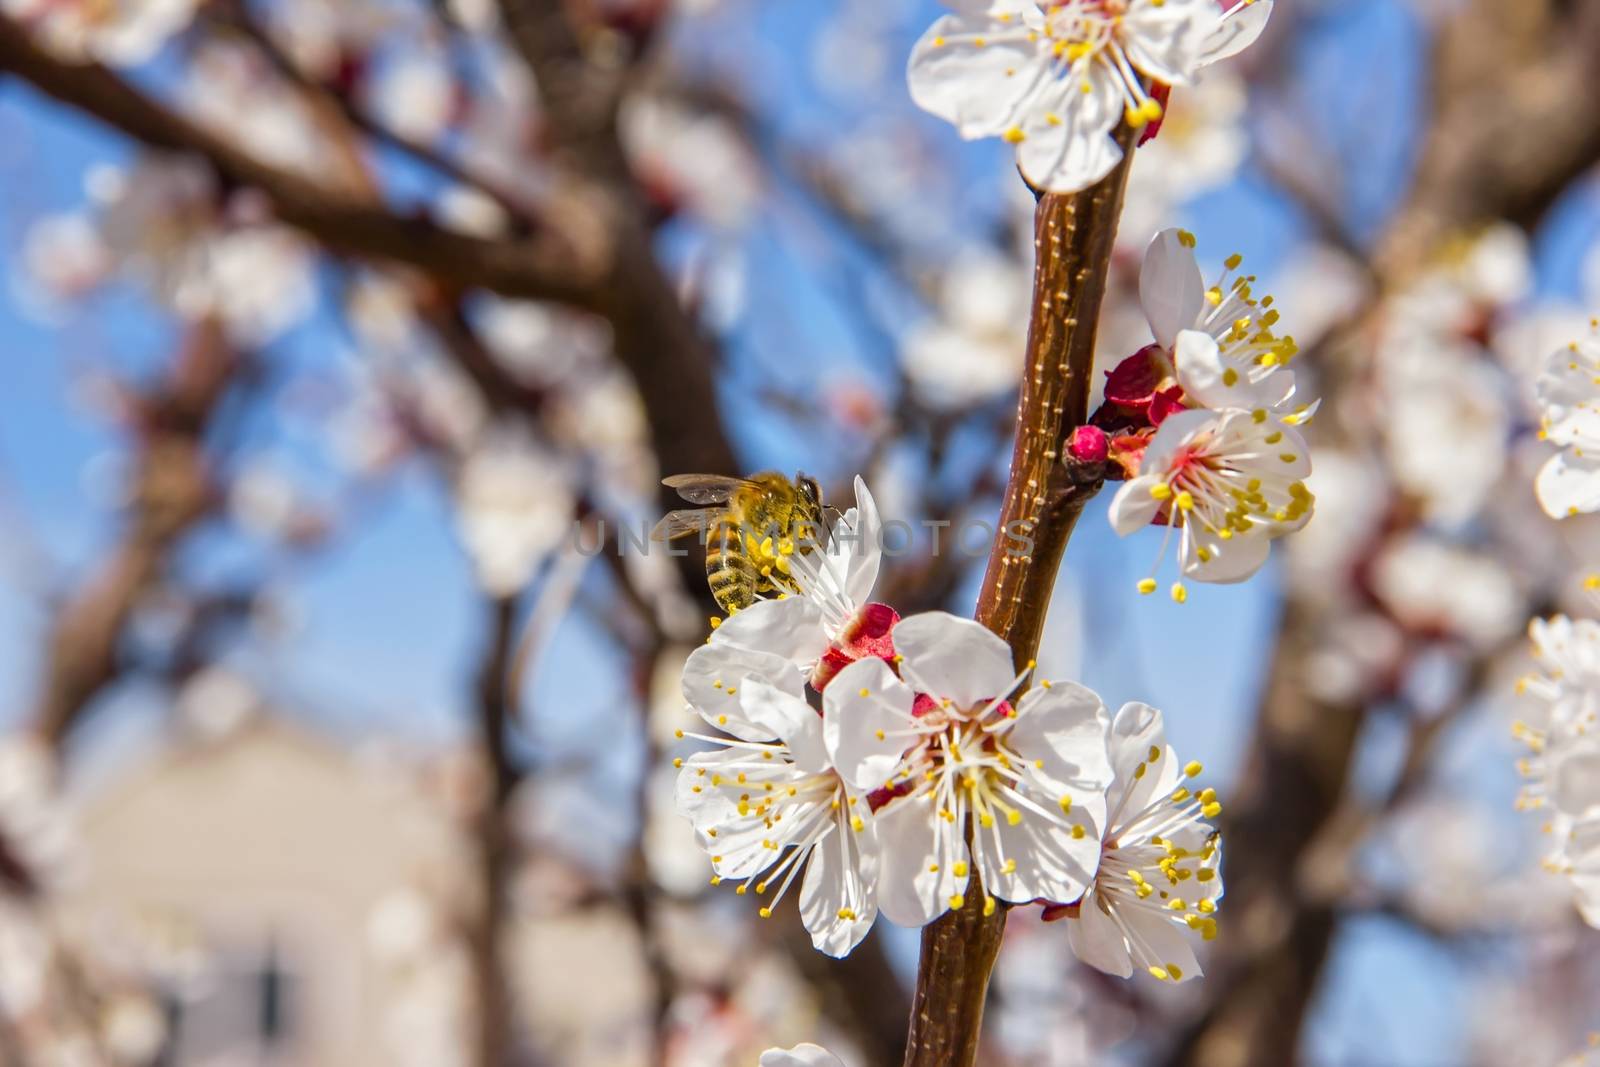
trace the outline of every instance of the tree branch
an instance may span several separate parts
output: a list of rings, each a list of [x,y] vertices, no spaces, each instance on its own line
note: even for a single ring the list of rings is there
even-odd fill
[[[997,541],[991,553],[977,608],[977,619],[1007,641],[1019,668],[1035,658],[1059,565],[1079,515],[1101,485],[1100,474],[1064,461],[1073,431],[1086,422],[1097,325],[1132,152],[1130,129],[1121,129],[1125,158],[1114,172],[1095,187],[1073,196],[1043,195],[1036,213],[1036,263],[1033,307],[1010,477],[1004,498]],[[971,907],[951,911],[924,929],[904,1067],[971,1067],[976,1061],[988,982],[1003,939],[1007,908]],[[1033,543],[1022,555],[1008,532],[1024,532]],[[969,899],[985,900],[975,871]]]
[[[279,220],[302,230],[331,249],[354,256],[404,264],[462,286],[486,288],[510,296],[546,299],[587,307],[595,305],[602,280],[611,266],[611,248],[598,229],[569,226],[560,236],[547,230],[521,240],[490,240],[449,231],[423,216],[401,216],[373,203],[363,195],[326,186],[266,163],[138,90],[119,75],[99,65],[65,63],[34,44],[26,29],[10,18],[0,17],[0,69],[18,76],[46,94],[97,119],[156,149],[201,154],[227,181],[261,190],[269,197]]]
[[[127,530],[97,574],[61,609],[51,627],[45,659],[45,673],[32,715],[32,728],[51,745],[59,747],[96,698],[119,674],[118,648],[140,596],[156,581],[177,544],[211,509],[214,497],[207,460],[203,453],[205,434],[241,363],[215,326],[203,325],[193,330],[168,380],[135,399],[141,439],[133,482],[133,496]]]

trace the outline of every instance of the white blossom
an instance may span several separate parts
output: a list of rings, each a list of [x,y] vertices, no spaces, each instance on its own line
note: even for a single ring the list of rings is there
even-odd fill
[[[1004,901],[1076,899],[1093,873],[1098,855],[1094,832],[1110,770],[1104,746],[1108,717],[1099,697],[1079,684],[1042,682],[1013,705],[1009,701],[1029,671],[1014,675],[1008,645],[981,624],[937,611],[904,619],[893,629],[900,677],[881,658],[862,659],[841,671],[823,696],[826,747],[841,775],[858,789],[881,790],[890,796],[876,815],[884,858],[880,900],[885,916],[902,925],[923,926],[948,910],[965,908],[973,865],[981,876],[986,914]]]
[[[1165,740],[1161,712],[1142,704],[1129,703],[1119,711],[1111,727],[1110,752],[1115,778],[1108,792],[1102,856],[1096,876],[1080,901],[1064,909],[1072,949],[1082,961],[1108,973],[1127,978],[1136,966],[1159,980],[1179,982],[1201,974],[1191,943],[1195,935],[1207,941],[1216,936],[1215,914],[1221,893],[1219,834],[1205,820],[1216,818],[1221,809],[1212,789],[1193,790],[1183,782],[1203,772],[1197,761],[1183,766]]]
[[[1016,389],[1023,366],[1018,356],[1025,343],[1031,288],[1023,263],[990,251],[972,251],[958,255],[939,280],[940,317],[914,329],[903,346],[903,367],[921,401],[940,410],[959,409],[1005,395]]]
[[[1139,280],[1140,302],[1160,352],[1152,355],[1164,355],[1188,406],[1214,409],[1264,411],[1290,426],[1306,421],[1314,412],[1314,405],[1295,402],[1295,375],[1287,366],[1299,350],[1293,337],[1274,332],[1281,316],[1271,296],[1256,297],[1253,276],[1235,274],[1243,260],[1237,253],[1226,260],[1224,272],[1207,288],[1194,253],[1196,240],[1190,232],[1171,228],[1157,234],[1147,249]]]
[[[1167,417],[1146,449],[1138,476],[1126,482],[1113,499],[1109,515],[1114,529],[1125,536],[1158,521],[1180,532],[1179,560],[1184,574],[1201,582],[1231,583],[1245,580],[1266,562],[1272,539],[1300,528],[1311,516],[1315,500],[1303,481],[1311,473],[1307,446],[1296,430],[1268,418],[1264,412],[1190,410]],[[1152,576],[1140,582],[1140,592],[1153,592],[1157,584]],[[1180,582],[1171,591],[1180,602],[1188,595]]]
[[[482,587],[495,596],[515,596],[532,578],[539,566],[570,531],[574,513],[572,493],[559,460],[520,435],[493,433],[469,454],[461,468],[456,487],[458,530]]]
[[[805,699],[803,679],[779,656],[753,652],[744,657],[742,673],[708,679],[686,668],[683,689],[688,704],[723,735],[679,734],[711,743],[715,748],[674,762],[680,767],[677,789],[679,811],[694,824],[700,846],[711,858],[715,885],[726,879],[740,882],[735,893],[766,898],[758,913],[766,919],[802,873],[799,911],[817,949],[835,957],[845,956],[866,934],[877,916],[878,862],[877,832],[868,801],[831,769],[821,718]]]
[[[1600,320],[1595,320],[1592,335],[1557,350],[1547,359],[1536,385],[1536,397],[1541,410],[1541,437],[1563,450],[1549,459],[1538,475],[1536,489],[1541,505],[1550,516],[1560,518],[1600,510],[1600,401]]]
[[[1226,13],[1212,0],[947,0],[956,11],[938,20],[914,47],[907,72],[912,98],[924,109],[956,125],[964,138],[1000,137],[1017,147],[1018,166],[1035,187],[1062,193],[1084,189],[1109,173],[1123,155],[1112,134],[1121,120],[1139,128],[1162,117],[1162,105],[1147,91],[1146,82],[1188,86],[1202,67],[1239,52],[1259,36],[1271,12],[1271,0],[1247,1]]]

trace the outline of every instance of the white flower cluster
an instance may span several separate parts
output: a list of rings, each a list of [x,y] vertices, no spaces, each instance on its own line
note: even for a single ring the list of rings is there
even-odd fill
[[[1600,928],[1600,733],[1595,729],[1600,722],[1600,622],[1557,616],[1548,620],[1534,620],[1529,629],[1539,670],[1518,683],[1518,693],[1531,699],[1532,713],[1513,724],[1513,733],[1530,751],[1517,765],[1526,782],[1518,798],[1518,808],[1543,811],[1547,818],[1544,828],[1555,844],[1545,863],[1548,869],[1571,878],[1584,920]]]
[[[1563,449],[1547,461],[1535,481],[1538,498],[1545,511],[1555,519],[1600,511],[1600,319],[1591,320],[1591,336],[1559,348],[1546,359],[1536,383],[1536,396],[1541,416],[1540,438]]]
[[[826,546],[788,557],[800,593],[760,601],[728,618],[686,662],[681,685],[689,706],[717,732],[685,734],[711,746],[678,761],[677,798],[720,882],[737,882],[736,894],[757,896],[764,918],[799,880],[799,911],[817,949],[841,957],[861,941],[881,912],[898,925],[921,926],[954,909],[1035,903],[1071,924],[1071,944],[1086,963],[1124,977],[1138,969],[1174,983],[1199,973],[1190,939],[1213,937],[1220,887],[1218,833],[1206,822],[1221,812],[1214,793],[1185,783],[1202,772],[1199,763],[1181,764],[1165,740],[1159,711],[1130,703],[1113,716],[1094,692],[1073,682],[1030,681],[1032,663],[1017,671],[1007,644],[977,622],[936,611],[904,618],[869,599],[879,570],[881,524],[870,493],[858,478],[857,504],[834,524]]]
[[[1165,96],[1173,85],[1190,85],[1203,68],[1240,52],[1260,35],[1271,13],[1272,0],[1244,0],[1226,11],[1214,0],[945,0],[956,12],[939,19],[915,46],[907,69],[911,95],[920,107],[956,125],[964,139],[999,137],[1016,146],[1018,167],[1033,187],[1064,194],[1087,188],[1111,172],[1123,156],[1113,132],[1122,121],[1139,130],[1163,119]]]
[[[1229,257],[1223,274],[1208,288],[1194,254],[1195,238],[1185,231],[1170,229],[1158,234],[1147,251],[1140,277],[1140,301],[1155,340],[1112,371],[1106,389],[1106,407],[1117,420],[1134,420],[1134,431],[1112,439],[1109,446],[1132,475],[1113,499],[1109,518],[1117,532],[1125,536],[1154,523],[1179,532],[1179,560],[1184,575],[1201,582],[1230,583],[1246,580],[1266,562],[1272,539],[1300,529],[1310,520],[1315,499],[1304,483],[1311,472],[1309,446],[1296,428],[1314,414],[1316,405],[1298,400],[1294,372],[1287,368],[1298,350],[1293,337],[1274,332],[1280,317],[1271,297],[1253,293],[1254,276],[1237,274],[1240,256]],[[1138,586],[1144,594],[1156,590],[1155,577],[1147,577]],[[1187,591],[1180,582],[1171,589],[1174,600],[1184,601]]]

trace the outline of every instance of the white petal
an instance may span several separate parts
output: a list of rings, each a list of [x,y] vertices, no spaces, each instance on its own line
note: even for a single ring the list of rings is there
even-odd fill
[[[1124,18],[1125,27],[1120,36],[1129,60],[1135,68],[1159,81],[1177,85],[1187,84],[1198,68],[1209,36],[1216,24],[1215,0],[1164,0],[1159,4],[1152,2],[1132,4]]]
[[[1017,707],[1017,717],[1006,736],[1011,747],[1028,762],[1043,761],[1043,772],[1053,780],[1085,790],[1102,790],[1111,782],[1112,770],[1107,746],[1111,717],[1098,695],[1086,687],[1073,682],[1056,682],[1048,688],[1035,687],[1023,696]]]
[[[747,679],[752,678],[765,682],[799,699],[804,700],[804,679],[789,660],[781,656],[730,645],[707,644],[697,649],[686,660],[682,680],[684,698],[709,723],[746,741],[767,741],[776,739],[776,732],[748,721],[739,700],[739,692]]]
[[[1174,362],[1177,378],[1187,397],[1199,406],[1216,409],[1277,409],[1294,391],[1293,372],[1280,368],[1255,378],[1236,367],[1223,355],[1216,339],[1200,330],[1188,329],[1179,333],[1174,350]]]
[[[1206,66],[1238,54],[1257,40],[1265,29],[1273,9],[1273,0],[1248,0],[1223,16],[1207,38],[1201,50],[1200,65]]]
[[[1096,898],[1091,894],[1083,900],[1078,918],[1066,920],[1069,945],[1079,960],[1105,973],[1124,978],[1132,975],[1132,959],[1121,933],[1112,919],[1102,911]]]
[[[1089,187],[1113,171],[1123,154],[1111,133],[1122,117],[1121,102],[1110,74],[1096,63],[1089,77],[1090,92],[1083,93],[1079,84],[1069,85],[1063,101],[1055,110],[1036,106],[1017,127],[1024,136],[1017,149],[1017,163],[1025,178],[1035,187],[1053,193],[1073,193]]]
[[[863,479],[857,476],[854,482],[857,518],[853,530],[856,543],[847,565],[844,592],[851,604],[858,608],[869,601],[880,569],[882,542],[882,524],[875,502]]]
[[[930,793],[919,797],[894,800],[875,815],[880,851],[879,907],[882,914],[896,924],[909,927],[922,927],[948,910],[951,896],[964,892],[968,878],[955,876],[956,864],[968,862],[967,846],[958,829],[943,835],[949,850],[941,856],[936,826],[940,821]]]
[[[1141,475],[1168,475],[1180,451],[1195,437],[1206,431],[1218,429],[1224,420],[1215,412],[1203,409],[1178,411],[1165,419],[1146,448],[1140,470]]]
[[[854,662],[839,672],[824,691],[823,733],[827,754],[843,779],[858,789],[871,790],[884,786],[913,740],[906,735],[913,723],[911,712],[915,696],[882,659],[873,657]]]
[[[1600,461],[1591,456],[1577,457],[1570,453],[1561,453],[1550,458],[1541,469],[1536,480],[1536,494],[1546,514],[1554,518],[1563,518],[1582,513],[1591,513],[1600,509]]]
[[[799,1045],[787,1050],[774,1048],[766,1050],[761,1056],[758,1067],[844,1067],[842,1061],[821,1047],[808,1043]]]
[[[760,601],[726,618],[712,635],[711,643],[731,645],[782,656],[805,669],[815,663],[827,648],[827,636],[823,629],[820,609],[807,598],[791,596]]]
[[[1231,584],[1243,581],[1255,574],[1266,562],[1270,553],[1270,539],[1264,530],[1258,529],[1223,540],[1212,531],[1207,531],[1194,522],[1187,522],[1180,543],[1180,562],[1185,575],[1197,581],[1215,584]],[[1200,547],[1205,547],[1210,557],[1202,563],[1199,551]]]
[[[1087,833],[1081,838],[1074,837],[1069,830],[1033,811],[1023,811],[1021,819],[1014,824],[1005,818],[996,818],[988,828],[978,826],[974,831],[974,851],[986,893],[1015,904],[1038,900],[1068,902],[1079,899],[1093,878],[1101,856],[1101,835],[1082,807],[1076,805],[1064,822],[1084,825]],[[1056,807],[1060,797],[1035,797],[1041,806]],[[1013,869],[1008,873],[1002,860],[1013,860]]]
[[[1123,818],[1135,815],[1148,806],[1155,797],[1170,790],[1170,779],[1164,775],[1148,773],[1151,751],[1157,754],[1156,763],[1166,760],[1170,749],[1166,746],[1161,711],[1141,702],[1128,702],[1113,717],[1108,747],[1115,777],[1108,794],[1110,809],[1108,833],[1115,834],[1121,827]],[[1141,764],[1148,768],[1142,775],[1136,772]]]
[[[1580,747],[1575,746],[1551,756],[1554,762],[1551,777],[1551,789],[1552,799],[1558,811],[1576,818],[1582,818],[1600,806],[1600,746],[1584,745]]]
[[[875,828],[871,819],[864,819],[862,831],[854,831],[841,811],[832,831],[819,841],[811,855],[800,891],[799,906],[803,921],[817,950],[835,958],[843,958],[866,936],[877,916],[876,891],[878,861]]]
[[[956,125],[961,135],[969,139],[1000,135],[1015,124],[1025,99],[1050,77],[1048,52],[1031,41],[1016,22],[1008,26],[981,15],[956,14],[939,19],[914,46],[908,64],[907,76],[911,97],[920,107]]]
[[[941,612],[929,612],[902,619],[891,632],[895,650],[902,658],[901,676],[916,690],[939,699],[949,699],[959,710],[969,710],[991,699],[1009,694],[1016,678],[1010,649],[1003,640],[976,621]]]
[[[820,774],[829,769],[830,763],[824,742],[822,717],[804,698],[782,690],[758,678],[746,678],[738,696],[744,719],[758,727],[769,730],[788,747],[797,767],[808,774]]]
[[[1160,510],[1161,502],[1151,495],[1151,488],[1164,480],[1154,475],[1146,475],[1127,481],[1119,488],[1110,505],[1109,516],[1112,527],[1120,536],[1127,536],[1151,524]]]
[[[1169,919],[1166,913],[1150,908],[1130,907],[1118,913],[1135,934],[1134,949],[1136,961],[1140,967],[1160,966],[1171,974],[1175,970],[1181,974],[1179,981],[1186,981],[1200,976],[1202,972],[1192,946],[1194,935],[1185,927],[1177,925]]]
[[[1177,229],[1167,229],[1156,235],[1147,249],[1139,277],[1140,302],[1155,339],[1164,349],[1172,349],[1181,331],[1191,330],[1199,321],[1205,306],[1205,287],[1194,252],[1182,242]]]

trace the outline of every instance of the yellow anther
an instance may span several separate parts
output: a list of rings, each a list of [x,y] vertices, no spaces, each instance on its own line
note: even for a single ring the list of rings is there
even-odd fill
[[[964,896],[958,893],[952,895],[949,899],[949,906],[951,910],[959,910],[964,907],[965,901]]]
[[[1188,596],[1186,587],[1181,583],[1174,583],[1171,588],[1170,593],[1172,600],[1177,603],[1182,604],[1186,602]]]

